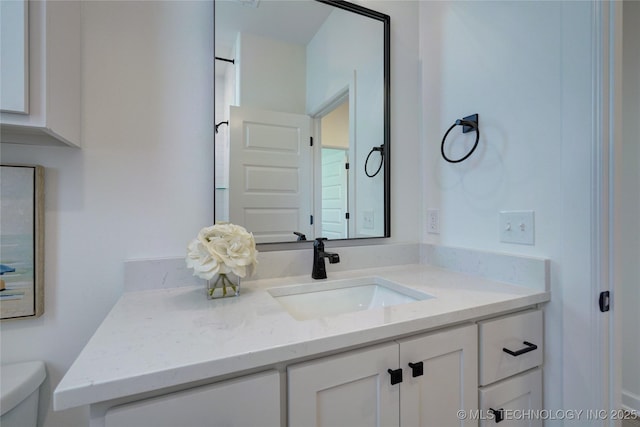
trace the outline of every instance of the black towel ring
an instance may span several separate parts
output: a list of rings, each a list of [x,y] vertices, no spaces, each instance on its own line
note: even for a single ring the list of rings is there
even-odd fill
[[[366,176],[371,178],[376,176],[380,171],[383,165],[384,161],[384,144],[380,145],[382,146],[377,147],[373,147],[369,153],[366,158],[364,167]],[[370,156],[376,151],[380,152],[381,156],[380,164],[379,165],[375,173],[371,174],[369,174],[367,166]]]
[[[464,117],[463,119],[459,119],[448,129],[443,138],[441,145],[441,152],[442,156],[447,162],[454,163],[458,163],[463,161],[467,159],[474,152],[477,147],[480,137],[479,122],[478,113],[470,116]],[[445,144],[446,139],[449,133],[458,125],[463,126],[463,133],[467,133],[472,131],[476,131],[476,139],[474,144],[471,150],[467,154],[462,157],[458,159],[453,160],[447,157],[444,150]]]

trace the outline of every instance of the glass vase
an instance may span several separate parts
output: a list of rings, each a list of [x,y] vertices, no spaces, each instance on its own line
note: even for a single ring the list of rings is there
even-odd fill
[[[238,296],[240,293],[241,278],[233,273],[222,273],[215,276],[207,281],[207,299],[214,299]]]

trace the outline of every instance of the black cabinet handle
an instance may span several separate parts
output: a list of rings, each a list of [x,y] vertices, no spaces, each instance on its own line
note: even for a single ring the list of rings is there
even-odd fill
[[[502,408],[495,410],[497,409],[490,408],[489,411],[494,417],[495,423],[498,423],[504,420],[504,409]]]
[[[395,370],[389,369],[387,370],[390,375],[391,386],[402,382],[403,381],[402,374],[402,369],[400,368]]]
[[[412,377],[416,377],[424,375],[423,374],[423,362],[418,362],[416,363],[408,363],[408,365],[412,370]]]
[[[510,350],[506,348],[503,348],[503,351],[513,356],[519,356],[526,353],[536,350],[538,348],[537,345],[531,343],[527,341],[522,342],[526,347],[522,349],[515,351]]]

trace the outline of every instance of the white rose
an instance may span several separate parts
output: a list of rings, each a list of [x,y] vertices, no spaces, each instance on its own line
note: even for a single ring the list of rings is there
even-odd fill
[[[252,274],[257,263],[257,251],[255,247],[255,239],[244,227],[228,223],[223,223],[201,229],[196,239],[189,244],[186,257],[187,266],[194,269],[194,274],[205,279],[212,279],[217,273],[224,274],[232,272],[240,277]]]

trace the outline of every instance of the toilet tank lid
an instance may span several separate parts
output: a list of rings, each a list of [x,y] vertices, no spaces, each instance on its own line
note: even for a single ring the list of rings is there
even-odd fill
[[[0,415],[3,415],[12,409],[24,400],[33,392],[39,388],[46,376],[44,361],[33,361],[0,365]]]

